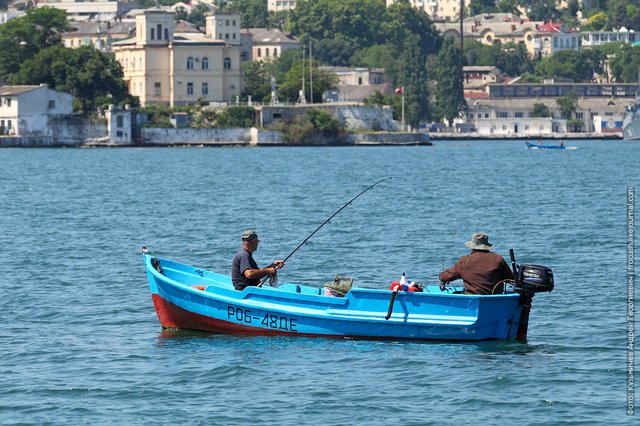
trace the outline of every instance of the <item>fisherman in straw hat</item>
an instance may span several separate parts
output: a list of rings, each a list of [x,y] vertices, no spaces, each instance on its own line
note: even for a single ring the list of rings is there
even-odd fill
[[[502,292],[502,281],[508,279],[513,279],[513,275],[511,270],[501,255],[491,252],[493,244],[489,243],[489,238],[487,234],[483,232],[475,232],[470,240],[464,244],[472,250],[470,254],[463,256],[450,268],[446,269],[440,273],[439,278],[444,284],[457,279],[463,278],[465,294],[494,294]]]
[[[256,286],[260,283],[260,279],[268,275],[274,279],[277,275],[277,270],[284,266],[284,262],[280,260],[276,260],[270,265],[264,268],[259,268],[252,255],[257,249],[260,241],[255,230],[246,230],[241,234],[242,244],[242,248],[237,252],[232,261],[232,267],[231,274],[233,286],[237,290],[242,290],[249,286]]]

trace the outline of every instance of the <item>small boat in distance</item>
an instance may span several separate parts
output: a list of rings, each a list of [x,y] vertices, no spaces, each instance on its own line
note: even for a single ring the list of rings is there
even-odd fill
[[[559,145],[553,145],[543,144],[540,142],[536,143],[526,142],[526,147],[529,149],[577,149],[577,147],[569,147],[565,146],[562,140],[561,140]]]
[[[382,289],[352,288],[342,297],[337,297],[320,288],[289,283],[274,287],[248,287],[241,291],[233,289],[230,276],[145,254],[144,260],[155,310],[163,328],[193,330],[226,334],[249,335],[274,335],[361,339],[406,339],[460,341],[477,341],[491,339],[509,339],[526,340],[530,306],[534,293],[553,290],[553,272],[548,268],[537,265],[519,265],[519,283],[501,294],[487,295],[462,294],[462,288],[442,288],[438,285],[425,286],[423,292],[393,291]]]

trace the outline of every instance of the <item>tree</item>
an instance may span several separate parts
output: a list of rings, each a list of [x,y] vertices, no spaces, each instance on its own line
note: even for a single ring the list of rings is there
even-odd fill
[[[523,44],[518,44],[511,42],[504,44],[496,44],[488,46],[476,41],[471,41],[465,44],[465,54],[466,64],[472,66],[476,65],[485,66],[497,66],[501,71],[510,76],[517,76],[527,72],[533,72],[533,62],[529,57],[526,48]]]
[[[530,116],[536,118],[551,117],[551,113],[549,109],[545,104],[541,103],[535,103],[533,106],[533,110]]]
[[[325,110],[317,109],[311,109],[307,111],[307,115],[313,127],[325,137],[336,137],[343,131],[343,127],[340,122],[332,117],[330,113]]]
[[[570,50],[563,50],[551,56],[545,57],[536,64],[535,69],[535,73],[543,78],[563,78],[578,82],[592,82],[594,74],[601,71],[600,62],[596,56],[588,50],[581,52]]]
[[[25,16],[11,20],[0,26],[0,79],[9,80],[13,74],[17,72],[25,61],[35,56],[39,51],[48,47],[61,45],[60,33],[69,30],[65,11],[49,7],[44,7],[36,9],[29,9]]]
[[[590,16],[587,21],[587,28],[596,31],[604,30],[607,26],[608,15],[604,12],[599,12]]]
[[[499,12],[506,13],[511,13],[516,15],[520,15],[518,8],[519,7],[518,0],[499,0],[497,6]]]
[[[305,96],[306,100],[310,100],[311,88],[308,78],[309,74],[308,61],[305,61],[305,69],[302,68],[302,62],[301,53],[298,51],[294,53],[301,55],[297,59],[279,79],[280,85],[277,90],[278,94],[288,101],[295,102],[299,99],[299,93],[302,88],[303,70],[306,83],[305,88]],[[313,79],[313,103],[320,103],[322,100],[322,93],[336,87],[338,80],[334,74],[319,70],[317,66],[317,62],[313,61],[312,71]],[[287,58],[284,54],[280,59],[287,62]],[[280,64],[276,64],[276,70]]]
[[[245,128],[252,127],[254,123],[255,110],[251,107],[245,106],[231,106],[226,108],[220,115],[217,120],[217,124],[221,127],[241,127]]]
[[[498,8],[495,0],[471,0],[469,4],[469,8],[471,16],[473,16],[485,13],[491,13],[498,12]]]
[[[464,97],[462,76],[461,73],[456,71],[461,69],[462,65],[462,60],[459,49],[455,46],[452,39],[448,37],[445,41],[443,46],[437,56],[436,63],[436,78],[437,82],[436,101],[437,109],[440,116],[447,120],[450,126],[453,124],[454,119],[458,118],[462,112],[466,111],[467,105]]]
[[[430,19],[424,11],[415,9],[407,2],[392,4],[388,9],[386,22],[383,28],[385,38],[396,54],[390,70],[393,83],[397,86],[405,87],[405,117],[408,123],[416,128],[421,121],[430,119],[433,115],[430,105],[430,95],[428,90],[429,78],[427,63],[428,58],[439,51],[443,41]]]
[[[231,4],[225,7],[225,11],[232,11],[241,12],[241,27],[246,28],[264,28],[269,26],[269,14],[266,1],[262,0],[234,0]]]
[[[520,3],[525,10],[527,15],[530,19],[539,21],[544,20],[557,20],[560,13],[557,8],[555,0],[521,0]]]
[[[106,56],[90,46],[85,46],[75,49],[71,49],[60,46],[54,46],[40,51],[37,55],[25,61],[20,68],[19,72],[12,77],[11,82],[15,84],[36,84],[45,83],[54,89],[70,93],[80,101],[83,112],[88,113],[92,111],[99,105],[116,104],[124,102],[131,103],[123,79],[123,73],[119,63],[112,56]]]
[[[556,103],[557,103],[560,109],[561,117],[567,120],[571,120],[576,111],[578,99],[578,95],[573,92],[568,94],[560,97],[556,99]]]
[[[260,102],[270,98],[271,94],[271,74],[269,69],[272,68],[270,63],[263,61],[250,61],[244,63],[241,65],[244,76],[245,86],[241,95],[243,99],[247,99],[251,95],[253,100]]]
[[[619,83],[629,83],[638,82],[640,66],[640,46],[633,46],[626,44],[624,45],[620,45],[610,61],[610,67],[613,79]]]
[[[202,27],[206,26],[206,22],[205,13],[209,12],[209,8],[203,4],[198,4],[188,15],[186,18],[187,21],[197,26]]]

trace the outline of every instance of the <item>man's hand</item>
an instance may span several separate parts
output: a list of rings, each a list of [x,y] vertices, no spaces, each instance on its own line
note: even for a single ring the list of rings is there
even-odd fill
[[[285,264],[284,262],[280,260],[277,260],[273,262],[273,267],[277,269],[279,269],[283,268]]]

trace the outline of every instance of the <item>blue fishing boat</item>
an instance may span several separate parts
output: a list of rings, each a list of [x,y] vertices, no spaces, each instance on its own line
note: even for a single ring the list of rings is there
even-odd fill
[[[173,329],[186,329],[227,334],[254,335],[275,335],[365,339],[403,339],[465,341],[475,341],[491,339],[511,339],[526,340],[530,304],[534,293],[541,291],[550,291],[553,287],[553,276],[550,269],[536,265],[519,265],[520,280],[503,294],[487,295],[461,294],[462,288],[443,288],[438,285],[425,286],[422,292],[394,291],[379,289],[353,288],[342,297],[328,296],[325,289],[291,283],[285,283],[278,287],[248,287],[241,291],[234,290],[229,276],[146,254],[144,259],[154,306],[162,327]]]
[[[546,144],[526,142],[526,147],[529,149],[575,149],[575,147],[569,147],[562,145],[564,144],[556,145],[548,145]]]

